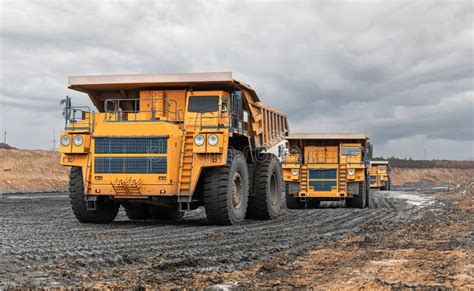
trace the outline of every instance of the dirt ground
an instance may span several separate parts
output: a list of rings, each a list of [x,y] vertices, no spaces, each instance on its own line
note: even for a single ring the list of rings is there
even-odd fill
[[[229,227],[207,226],[203,211],[188,212],[183,221],[177,223],[152,221],[132,222],[121,212],[115,222],[106,225],[80,224],[73,217],[66,194],[41,194],[3,195],[0,201],[0,289],[6,287],[170,287],[312,287],[316,289],[390,288],[405,287],[443,287],[474,288],[473,235],[473,181],[446,192],[431,193],[411,192],[372,192],[370,209],[348,209],[336,204],[325,204],[321,209],[287,210],[275,221],[247,221],[244,225]]]

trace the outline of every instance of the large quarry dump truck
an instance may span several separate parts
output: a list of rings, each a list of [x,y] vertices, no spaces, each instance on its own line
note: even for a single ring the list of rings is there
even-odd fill
[[[372,149],[367,133],[295,133],[287,137],[289,145],[289,154],[283,159],[283,176],[286,188],[286,199],[287,207],[291,209],[305,208],[305,206],[318,207],[321,201],[340,200],[345,200],[347,207],[364,208],[368,206],[369,200],[369,165]]]
[[[383,190],[389,191],[391,187],[391,169],[390,165],[388,161],[370,161],[370,188],[378,189]]]
[[[204,206],[209,222],[213,224],[228,225],[240,223],[245,217],[259,219],[275,219],[279,214],[282,197],[281,165],[276,155],[270,153],[273,146],[277,146],[288,132],[287,116],[279,111],[261,103],[255,91],[248,85],[233,79],[232,73],[192,73],[184,74],[78,76],[69,78],[69,88],[88,94],[98,112],[93,112],[85,107],[72,107],[70,97],[63,101],[66,126],[60,137],[61,165],[71,166],[70,181],[70,194],[72,209],[77,219],[82,222],[105,223],[114,220],[121,204],[130,219],[178,219],[182,211]]]

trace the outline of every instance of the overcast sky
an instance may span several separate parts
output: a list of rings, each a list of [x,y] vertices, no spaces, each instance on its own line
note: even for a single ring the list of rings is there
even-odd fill
[[[59,100],[66,95],[73,96],[73,103],[87,104],[88,96],[67,89],[67,77],[71,75],[184,72],[233,71],[236,78],[253,86],[263,101],[288,113],[291,132],[367,131],[379,156],[423,158],[426,147],[428,158],[469,159],[474,158],[474,61],[473,2],[405,2],[395,1],[362,3],[303,1],[295,3],[279,1],[252,2],[132,1],[103,1],[99,4],[91,1],[8,1],[0,0],[0,129],[8,132],[7,143],[22,148],[52,149],[53,128],[57,136],[63,125]]]

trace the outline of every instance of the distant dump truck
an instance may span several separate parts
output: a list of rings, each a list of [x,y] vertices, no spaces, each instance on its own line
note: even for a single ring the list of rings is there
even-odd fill
[[[228,225],[241,223],[245,217],[259,219],[273,219],[278,216],[282,200],[281,166],[277,157],[269,152],[283,140],[288,131],[286,114],[261,103],[255,91],[248,85],[233,79],[232,73],[192,73],[183,74],[77,76],[69,78],[69,88],[88,94],[98,112],[92,112],[89,108],[72,106],[69,97],[62,101],[65,105],[64,114],[66,121],[65,129],[60,138],[61,164],[71,167],[70,180],[70,194],[72,209],[77,219],[82,222],[105,223],[113,221],[121,205],[130,219],[176,219],[182,215],[182,211],[204,206],[209,222],[213,224]]]
[[[283,161],[283,178],[285,183],[287,208],[294,209],[309,207],[318,207],[321,201],[345,200],[347,207],[358,208],[364,208],[368,206],[369,200],[369,165],[372,149],[368,136],[364,133],[295,133],[287,137],[289,145],[289,152]]]
[[[389,191],[391,187],[391,169],[390,165],[388,161],[371,161],[370,166],[370,188],[378,189],[383,190]]]

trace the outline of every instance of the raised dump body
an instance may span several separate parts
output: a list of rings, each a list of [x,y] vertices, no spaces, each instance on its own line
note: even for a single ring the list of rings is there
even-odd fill
[[[370,161],[370,188],[383,190],[386,191],[390,191],[391,185],[391,169],[390,165],[388,161]]]
[[[69,88],[88,94],[98,112],[72,106],[69,97],[65,101],[66,126],[61,136],[61,164],[71,167],[71,194],[74,212],[79,220],[85,222],[105,222],[113,220],[121,204],[130,219],[165,219],[179,216],[182,210],[205,206],[209,222],[216,224],[233,224],[241,222],[245,217],[272,219],[278,215],[281,201],[280,188],[281,183],[280,167],[276,156],[267,152],[284,139],[288,132],[286,114],[261,103],[255,91],[248,85],[233,79],[231,73],[193,73],[181,74],[78,76],[69,78]]]
[[[368,206],[369,196],[369,187],[368,183],[369,165],[372,150],[367,134],[363,133],[295,133],[287,137],[289,150],[289,154],[283,159],[283,176],[286,188],[286,199],[288,208],[304,208],[306,204],[311,207],[318,206],[321,201],[345,199],[347,207],[354,207],[363,208]]]

